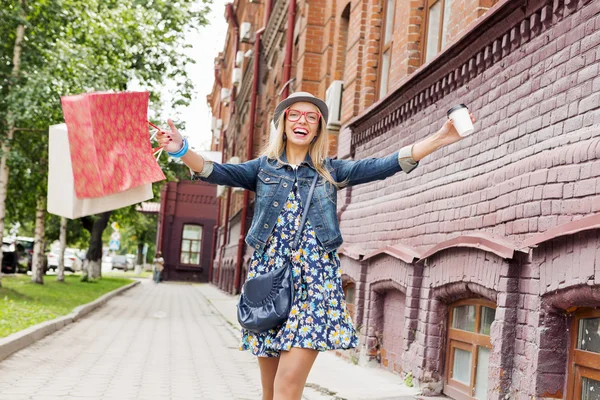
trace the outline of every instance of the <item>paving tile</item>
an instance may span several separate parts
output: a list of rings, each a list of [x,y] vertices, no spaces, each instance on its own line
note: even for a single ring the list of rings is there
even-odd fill
[[[0,362],[0,399],[18,400],[23,399],[116,399],[120,400],[175,399],[215,399],[260,398],[260,386],[258,366],[251,354],[236,351],[238,340],[225,320],[213,310],[193,285],[168,283],[157,285],[148,280],[114,299],[79,321],[45,338]]]
[[[197,285],[170,283],[155,284],[145,279],[141,284],[117,297],[84,318],[14,354],[0,363],[0,400],[27,400],[178,400],[202,399],[213,400],[261,400],[260,375],[256,358],[238,349],[240,331],[235,318],[236,298],[227,295],[210,285]],[[330,354],[323,354],[318,357],[308,382],[316,387],[325,388],[348,400],[409,399],[415,390],[404,386],[398,376],[375,368],[361,368]],[[307,387],[303,400],[324,400],[337,398]]]

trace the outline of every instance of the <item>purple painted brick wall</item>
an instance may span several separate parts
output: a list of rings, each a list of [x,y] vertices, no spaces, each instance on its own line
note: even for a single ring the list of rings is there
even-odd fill
[[[384,181],[354,187],[340,218],[345,242],[366,252],[399,243],[411,246],[423,253],[431,247],[459,235],[483,233],[507,239],[516,248],[527,239],[556,227],[600,212],[600,0],[563,1],[532,1],[506,18],[512,25],[478,41],[487,41],[482,58],[473,52],[475,69],[461,70],[462,85],[446,87],[442,97],[427,90],[425,98],[399,104],[399,108],[373,109],[382,114],[372,127],[389,126],[386,132],[352,148],[356,159],[382,156],[434,133],[439,128],[450,105],[463,102],[469,105],[478,118],[476,134],[425,159],[409,176],[401,173]],[[480,249],[459,248],[443,250],[416,264],[407,264],[387,254],[362,263],[369,267],[364,275],[366,330],[361,337],[367,356],[374,357],[377,330],[386,330],[386,323],[378,317],[389,312],[404,316],[403,345],[402,370],[414,374],[424,393],[440,393],[444,383],[445,353],[448,306],[461,299],[483,298],[496,302],[496,318],[492,326],[488,399],[562,398],[566,395],[569,313],[574,306],[600,306],[600,238],[597,230],[559,237],[506,259]],[[416,107],[420,110],[397,124],[388,122]],[[404,294],[404,312],[389,304],[394,298],[399,308]],[[339,142],[348,145],[348,131]],[[342,257],[343,268],[350,260]]]
[[[575,11],[569,10],[546,25],[540,25],[532,15],[528,20],[527,35],[520,35],[516,49],[463,85],[386,133],[355,149],[355,159],[383,156],[434,133],[444,121],[445,111],[454,104],[465,102],[478,117],[475,134],[430,156],[410,175],[400,174],[386,180],[353,188],[351,203],[343,214],[341,226],[346,243],[357,245],[369,250],[400,242],[425,249],[459,233],[486,232],[505,236],[518,243],[532,234],[545,231],[551,227],[600,210],[600,104],[600,47],[598,2],[590,1]]]
[[[398,290],[391,289],[385,292],[383,296],[383,311],[381,321],[379,322],[382,326],[381,345],[381,362],[382,366],[394,372],[402,372],[401,362],[404,349],[404,329],[405,321],[404,314],[406,306],[406,295]]]

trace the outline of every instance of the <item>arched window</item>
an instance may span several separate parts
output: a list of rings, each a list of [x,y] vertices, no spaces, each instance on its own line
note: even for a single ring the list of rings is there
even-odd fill
[[[343,286],[343,290],[345,295],[346,306],[347,310],[351,317],[354,322],[355,320],[355,295],[356,285],[352,282],[348,282]]]
[[[446,356],[446,384],[444,390],[446,394],[454,398],[477,399],[483,400],[487,399],[488,381],[488,371],[490,351],[492,347],[490,337],[491,325],[495,318],[496,305],[490,301],[478,299],[469,299],[452,304],[449,311],[448,346]]]
[[[569,354],[568,393],[567,398],[570,400],[600,400],[600,310],[585,309],[575,313],[573,317]]]

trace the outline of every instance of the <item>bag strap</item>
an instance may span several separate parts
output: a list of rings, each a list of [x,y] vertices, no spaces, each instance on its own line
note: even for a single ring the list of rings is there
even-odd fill
[[[298,245],[303,229],[307,217],[309,206],[310,208],[311,201],[317,181],[319,176],[318,172],[316,172],[311,185],[308,196],[306,206],[304,207],[303,214],[299,229],[296,233],[295,238],[292,245],[292,250],[297,250]]]

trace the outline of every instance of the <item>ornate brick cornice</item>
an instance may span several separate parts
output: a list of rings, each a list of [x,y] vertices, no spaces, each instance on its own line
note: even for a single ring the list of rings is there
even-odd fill
[[[262,36],[263,50],[266,60],[270,59],[270,55],[276,45],[276,39],[283,29],[283,25],[287,14],[287,8],[288,2],[285,0],[275,0],[273,6],[272,12],[270,16]]]
[[[463,86],[471,80],[518,49],[525,43],[538,36],[560,19],[567,9],[571,12],[590,1],[558,0],[502,0],[469,27],[463,36],[441,53],[431,62],[423,66],[404,81],[398,88],[385,98],[372,106],[348,124],[352,132],[352,152],[359,146],[370,141],[412,117],[422,110]]]

